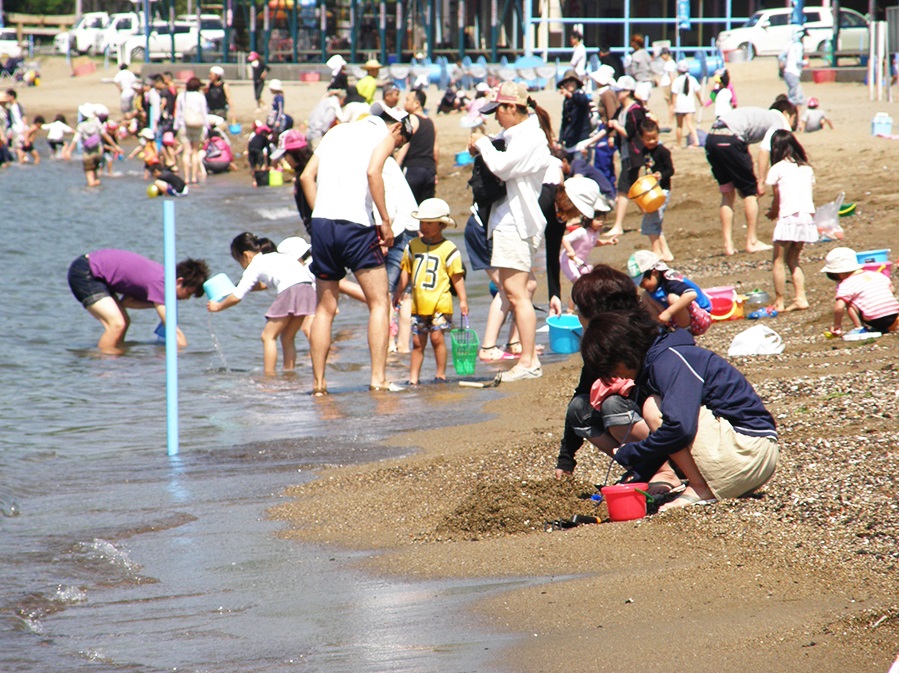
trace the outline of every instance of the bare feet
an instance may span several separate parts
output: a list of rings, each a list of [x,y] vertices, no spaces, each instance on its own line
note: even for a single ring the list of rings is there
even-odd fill
[[[772,245],[767,244],[757,241],[753,244],[747,242],[746,252],[751,253],[767,251],[773,249]]]
[[[795,301],[784,308],[778,310],[782,312],[791,312],[795,311],[806,310],[809,308],[809,304],[806,302]]]
[[[602,238],[608,238],[614,236],[620,236],[624,234],[623,228],[617,228],[617,229],[613,227],[611,230],[602,234]]]
[[[725,250],[724,252],[725,256],[732,256],[736,253],[735,252],[734,248],[731,246],[725,246]]]
[[[706,496],[699,495],[696,491],[689,487],[675,499],[659,508],[659,513],[675,509],[696,505],[710,505],[718,502],[714,495],[710,493]]]

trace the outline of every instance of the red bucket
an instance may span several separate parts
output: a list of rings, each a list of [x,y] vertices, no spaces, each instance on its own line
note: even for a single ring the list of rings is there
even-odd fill
[[[647,510],[646,497],[636,489],[644,491],[648,488],[648,483],[629,483],[610,486],[601,487],[601,493],[607,505],[610,519],[614,521],[626,521],[645,518]]]

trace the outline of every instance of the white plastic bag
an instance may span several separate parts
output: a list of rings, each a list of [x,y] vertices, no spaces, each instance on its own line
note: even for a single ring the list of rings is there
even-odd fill
[[[786,348],[780,335],[770,328],[762,324],[757,324],[736,335],[731,343],[727,355],[731,357],[738,356],[765,355],[780,354]]]
[[[835,201],[824,204],[816,208],[814,220],[818,230],[821,241],[843,240],[844,236],[844,232],[839,223],[839,211],[845,197],[845,193],[841,192]]]

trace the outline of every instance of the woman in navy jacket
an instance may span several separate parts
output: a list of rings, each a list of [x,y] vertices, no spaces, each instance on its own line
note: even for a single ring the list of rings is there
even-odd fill
[[[613,377],[634,378],[637,388],[637,402],[651,431],[647,438],[622,445],[615,453],[615,461],[632,470],[637,481],[648,480],[669,457],[690,481],[687,489],[664,509],[737,497],[762,486],[774,473],[779,452],[774,420],[747,379],[727,361],[713,352],[696,346],[692,336],[684,329],[659,335],[657,325],[641,310],[605,312],[592,320],[581,339],[584,364],[605,380]]]

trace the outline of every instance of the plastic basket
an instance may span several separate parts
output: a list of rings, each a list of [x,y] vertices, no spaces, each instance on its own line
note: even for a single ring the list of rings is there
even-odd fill
[[[474,374],[480,346],[479,340],[476,332],[469,328],[468,316],[462,316],[462,329],[454,329],[450,331],[453,365],[456,374],[460,376],[468,376]]]

